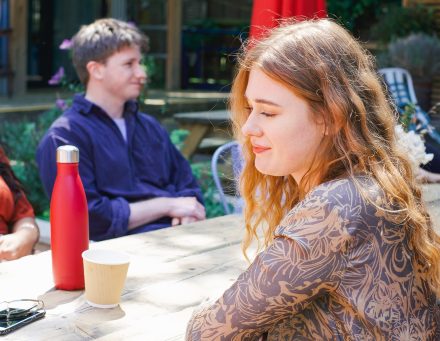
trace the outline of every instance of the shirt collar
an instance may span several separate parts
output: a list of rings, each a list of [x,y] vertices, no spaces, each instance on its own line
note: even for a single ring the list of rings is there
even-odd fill
[[[86,115],[98,113],[102,113],[106,114],[103,109],[98,106],[85,98],[85,93],[75,94],[72,104],[72,108],[76,111],[82,114]],[[128,114],[136,114],[138,111],[138,102],[134,100],[130,100],[125,103],[124,108],[124,117]]]

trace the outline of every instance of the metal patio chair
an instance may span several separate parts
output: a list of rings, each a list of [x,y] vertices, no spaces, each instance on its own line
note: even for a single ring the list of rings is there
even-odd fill
[[[219,194],[219,198],[224,210],[225,214],[237,213],[238,214],[242,213],[243,203],[243,199],[239,196],[237,186],[238,179],[243,165],[243,160],[239,143],[234,141],[225,144],[217,148],[212,157],[211,164],[211,168],[213,179]],[[219,170],[220,166],[222,167],[222,171]]]
[[[379,73],[383,78],[387,86],[389,92],[395,103],[399,113],[403,112],[406,105],[413,104],[415,108],[415,112],[416,124],[410,125],[409,129],[419,132],[425,129],[430,138],[440,144],[440,134],[432,125],[429,115],[419,106],[414,89],[412,78],[410,74],[407,70],[400,68],[384,68],[379,70]]]

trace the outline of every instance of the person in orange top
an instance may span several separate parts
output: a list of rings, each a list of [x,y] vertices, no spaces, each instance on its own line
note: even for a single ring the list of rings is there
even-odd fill
[[[39,238],[39,229],[35,221],[33,209],[26,197],[18,180],[15,176],[10,166],[9,161],[3,150],[0,146],[0,261],[7,260],[13,260],[31,254],[34,246]]]

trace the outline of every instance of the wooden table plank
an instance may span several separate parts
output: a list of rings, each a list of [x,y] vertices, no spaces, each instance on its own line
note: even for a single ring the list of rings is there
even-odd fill
[[[88,340],[94,339],[111,340],[132,339],[155,340],[182,340],[188,320],[194,307],[207,298],[217,298],[247,266],[241,254],[240,244],[243,232],[241,216],[225,216],[179,227],[171,228],[90,244],[90,248],[110,249],[121,250],[130,254],[131,260],[127,278],[120,306],[112,309],[101,309],[90,307],[86,302],[82,291],[60,291],[53,288],[50,251],[23,258],[19,260],[0,264],[0,290],[3,299],[38,298],[45,302],[47,313],[45,318],[20,329],[2,338],[6,340]]]
[[[60,291],[53,288],[50,251],[22,258],[16,261],[0,263],[0,285],[1,299],[8,300],[23,298],[39,298],[45,302],[47,313],[45,318],[22,328],[1,338],[5,340],[126,340],[136,339],[160,341],[183,340],[187,323],[195,306],[207,299],[215,299],[234,282],[237,277],[247,266],[242,256],[240,246],[244,231],[242,218],[238,216],[227,216],[178,227],[171,228],[90,244],[91,248],[122,250],[131,255],[131,262],[120,306],[112,309],[101,309],[90,307],[86,302],[82,291]],[[431,207],[431,214],[439,211],[440,185],[423,185],[424,201]]]

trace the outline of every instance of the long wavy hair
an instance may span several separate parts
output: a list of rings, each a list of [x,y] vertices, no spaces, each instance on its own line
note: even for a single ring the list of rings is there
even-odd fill
[[[299,22],[284,22],[261,41],[251,41],[245,44],[239,58],[239,64],[232,88],[230,103],[235,136],[242,143],[245,163],[240,180],[240,190],[245,202],[245,216],[246,232],[242,246],[246,258],[246,251],[255,238],[260,249],[261,245],[256,228],[263,226],[264,248],[272,243],[275,228],[294,205],[300,201],[313,186],[330,180],[343,177],[351,178],[356,182],[355,174],[365,174],[375,178],[394,208],[390,213],[402,223],[409,235],[409,239],[418,260],[426,265],[426,277],[438,295],[440,286],[440,238],[433,230],[429,216],[421,198],[421,192],[408,159],[398,148],[394,132],[397,119],[389,97],[385,95],[382,83],[376,71],[373,57],[343,28],[329,19],[321,19]],[[249,139],[240,131],[249,114],[245,93],[251,68],[258,68],[274,80],[281,83],[307,102],[314,119],[325,123],[327,132],[308,171],[298,184],[292,176],[277,177],[262,174],[254,166],[255,158]]]
[[[22,195],[23,188],[21,184],[13,172],[8,162],[5,161],[6,157],[3,149],[0,145],[0,177],[2,177],[6,184],[8,186],[12,193],[15,201]]]

